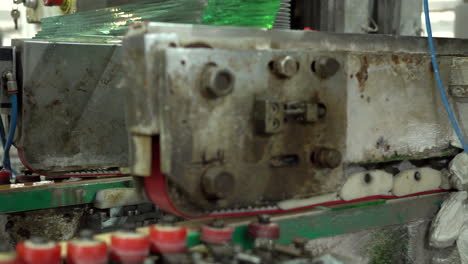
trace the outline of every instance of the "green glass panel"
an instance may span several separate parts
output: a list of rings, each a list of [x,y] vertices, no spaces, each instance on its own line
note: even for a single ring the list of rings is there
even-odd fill
[[[280,0],[209,0],[207,8],[206,8],[202,22],[205,24],[228,25],[262,27],[271,28],[273,25],[278,11],[280,7]]]
[[[46,39],[101,42],[119,41],[126,32],[130,24],[143,21],[197,24],[207,24],[224,25],[247,26],[271,28],[280,7],[280,0],[149,0],[141,3],[88,11],[68,15],[44,18],[41,22],[42,29],[34,38],[39,39]]]

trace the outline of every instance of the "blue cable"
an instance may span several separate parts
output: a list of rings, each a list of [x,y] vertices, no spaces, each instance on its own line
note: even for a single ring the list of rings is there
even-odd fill
[[[424,0],[424,10],[428,40],[429,47],[431,56],[433,69],[434,69],[434,73],[439,90],[444,106],[449,118],[455,132],[465,152],[468,153],[468,146],[466,143],[462,132],[455,117],[449,102],[447,98],[447,95],[445,90],[440,76],[438,64],[432,34],[431,21],[430,21],[428,0]]]
[[[2,118],[0,116],[0,138],[2,146],[3,147],[5,146],[6,142],[5,128],[3,122]]]
[[[10,126],[6,143],[5,142],[4,153],[4,158],[3,163],[6,169],[12,172],[10,176],[13,176],[13,172],[11,167],[9,153],[14,138],[16,127],[18,112],[18,104],[17,95],[18,94],[14,93],[10,95],[11,97],[11,105],[12,103],[11,115]]]

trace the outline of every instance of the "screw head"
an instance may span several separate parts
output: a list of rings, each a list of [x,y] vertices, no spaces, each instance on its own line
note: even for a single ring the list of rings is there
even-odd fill
[[[202,89],[204,93],[211,97],[220,97],[225,96],[229,94],[233,91],[235,82],[235,77],[233,73],[229,70],[224,68],[221,68],[215,65],[207,66],[202,75]]]
[[[209,199],[223,199],[227,198],[234,192],[235,188],[235,180],[234,176],[230,173],[220,168],[211,168],[203,175],[202,179],[202,183],[203,189]]]
[[[297,62],[293,57],[289,56],[284,56],[274,62],[274,71],[278,76],[288,78],[292,77],[297,73],[299,69],[299,65]]]

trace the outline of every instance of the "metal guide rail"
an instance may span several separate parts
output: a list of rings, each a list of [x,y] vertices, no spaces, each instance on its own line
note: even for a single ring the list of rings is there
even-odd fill
[[[307,244],[310,239],[360,231],[390,225],[410,223],[416,221],[430,220],[437,211],[446,194],[434,194],[417,197],[403,198],[389,202],[377,200],[345,206],[322,208],[295,213],[236,218],[195,220],[176,224],[177,218],[166,215],[158,224],[136,230],[129,227],[113,233],[94,236],[92,232],[83,230],[77,238],[64,243],[55,243],[42,238],[33,238],[17,245],[16,252],[6,246],[1,248],[0,263],[43,263],[52,264],[65,262],[69,263],[137,263],[207,263],[288,263],[293,260],[298,261],[293,263],[313,263],[318,260],[330,258],[341,262],[339,256],[327,255],[315,255],[308,250]]]

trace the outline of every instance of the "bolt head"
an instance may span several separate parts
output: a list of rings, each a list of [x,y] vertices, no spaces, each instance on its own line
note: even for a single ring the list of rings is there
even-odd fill
[[[274,70],[277,75],[288,78],[292,77],[298,72],[299,68],[299,66],[297,62],[293,57],[289,56],[285,56],[285,57],[278,59],[274,64]]]
[[[333,169],[338,167],[341,163],[342,159],[342,156],[340,152],[336,150],[332,149],[330,149],[322,148],[315,151],[311,157],[312,161],[321,167],[325,168],[329,168]]]
[[[229,94],[233,91],[235,82],[235,77],[233,73],[229,70],[224,68],[221,68],[215,65],[209,65],[205,70],[202,75],[202,89],[207,96],[214,97],[220,97],[225,96]]]

